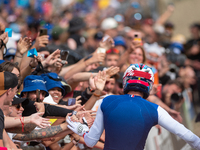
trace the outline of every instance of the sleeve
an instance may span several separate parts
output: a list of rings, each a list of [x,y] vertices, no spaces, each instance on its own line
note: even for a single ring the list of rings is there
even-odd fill
[[[42,116],[55,116],[66,117],[67,114],[73,112],[73,110],[71,110],[64,108],[59,107],[54,105],[45,104],[45,114]]]
[[[160,125],[172,133],[178,136],[188,143],[189,145],[198,150],[200,150],[200,138],[193,133],[189,130],[186,127],[175,120],[162,108],[159,106],[157,110],[158,112],[158,124]]]
[[[91,128],[90,127],[90,131],[84,135],[84,140],[87,146],[92,147],[97,143],[100,137],[101,136],[104,129],[104,126],[103,113],[101,109],[101,105],[100,107],[99,105],[96,117],[94,122]]]

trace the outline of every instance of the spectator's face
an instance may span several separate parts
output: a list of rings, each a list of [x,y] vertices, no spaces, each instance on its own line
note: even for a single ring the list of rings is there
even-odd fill
[[[17,93],[18,89],[17,90],[17,85],[15,88],[11,88],[6,92],[7,94],[7,98],[4,102],[4,105],[10,105],[12,102],[14,97]]]
[[[171,84],[171,85],[166,84],[163,88],[162,90],[163,98],[166,104],[169,105],[171,104],[171,95],[174,93],[181,93],[182,91],[182,89],[175,84]]]
[[[129,56],[129,63],[132,64],[139,63],[143,63],[143,52],[141,48],[136,48]]]
[[[12,72],[10,72],[14,74],[18,77],[19,77],[19,73],[20,74],[18,69],[17,68],[13,68]]]
[[[114,78],[110,78],[109,81],[107,81],[105,85],[104,90],[105,91],[109,94],[113,92],[115,85],[115,79]]]
[[[23,114],[24,109],[21,104],[22,103],[16,105],[12,105],[11,107],[12,111],[11,112],[10,117],[22,117],[22,112]]]
[[[36,101],[37,99],[36,91],[30,91],[32,92],[26,93],[24,93],[24,98],[25,96],[26,98],[28,93],[28,98],[29,99],[33,101]],[[42,102],[44,100],[46,93],[46,92],[41,90],[40,93],[39,100]]]
[[[114,94],[121,95],[125,94],[123,92],[123,87],[122,83],[120,83],[116,82],[114,91],[115,93]]]
[[[59,103],[60,99],[62,99],[62,92],[61,88],[56,87],[54,88],[53,88],[48,91],[49,93],[52,97],[54,101],[54,102]]]
[[[118,61],[119,59],[119,55],[117,54],[106,54],[106,56],[105,63],[106,67],[117,66]]]

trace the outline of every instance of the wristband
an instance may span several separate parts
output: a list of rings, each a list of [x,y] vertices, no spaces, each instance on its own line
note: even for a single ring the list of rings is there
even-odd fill
[[[73,111],[71,116],[74,115],[76,116],[77,112],[78,111]]]
[[[98,97],[102,96],[94,93],[93,93],[94,96]]]
[[[88,90],[93,93],[95,90],[94,90],[89,87],[88,86]]]
[[[72,141],[75,146],[78,146],[78,143],[80,139],[79,140],[75,140],[75,139],[74,137],[73,141]]]

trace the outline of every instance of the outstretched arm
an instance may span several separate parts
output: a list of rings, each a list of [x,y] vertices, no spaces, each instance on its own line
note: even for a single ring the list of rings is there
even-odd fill
[[[27,134],[17,134],[13,139],[17,140],[26,141],[30,140],[39,139],[48,138],[56,135],[66,130],[67,130],[67,123],[63,123],[63,124],[55,126],[51,126],[44,129],[37,130],[33,130],[31,133]]]
[[[45,114],[43,113],[36,113],[28,117],[22,117],[18,118],[10,117],[5,117],[4,124],[5,122],[5,127],[7,131],[15,133],[18,132],[16,133],[22,132],[26,133],[31,131],[37,126],[42,127],[40,128],[44,128],[48,126],[49,126],[50,122],[49,123],[49,119],[43,118],[39,116]]]
[[[178,136],[187,142],[189,145],[198,150],[200,150],[200,138],[193,133],[189,130],[186,127],[175,120],[162,108],[159,105],[157,110],[158,112],[158,124],[160,125],[169,131]]]

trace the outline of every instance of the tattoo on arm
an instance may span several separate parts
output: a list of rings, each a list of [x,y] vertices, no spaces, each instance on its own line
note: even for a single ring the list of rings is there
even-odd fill
[[[22,132],[22,127],[18,127],[6,129],[7,132],[16,133],[29,133],[33,130],[35,129],[36,125],[35,124],[27,123],[29,124],[25,124],[24,127],[24,132]]]
[[[46,138],[51,137],[63,131],[63,130],[60,125],[56,126],[51,126],[44,129],[37,130],[33,130],[31,133],[25,134],[18,134],[12,139],[24,141],[38,139]]]

